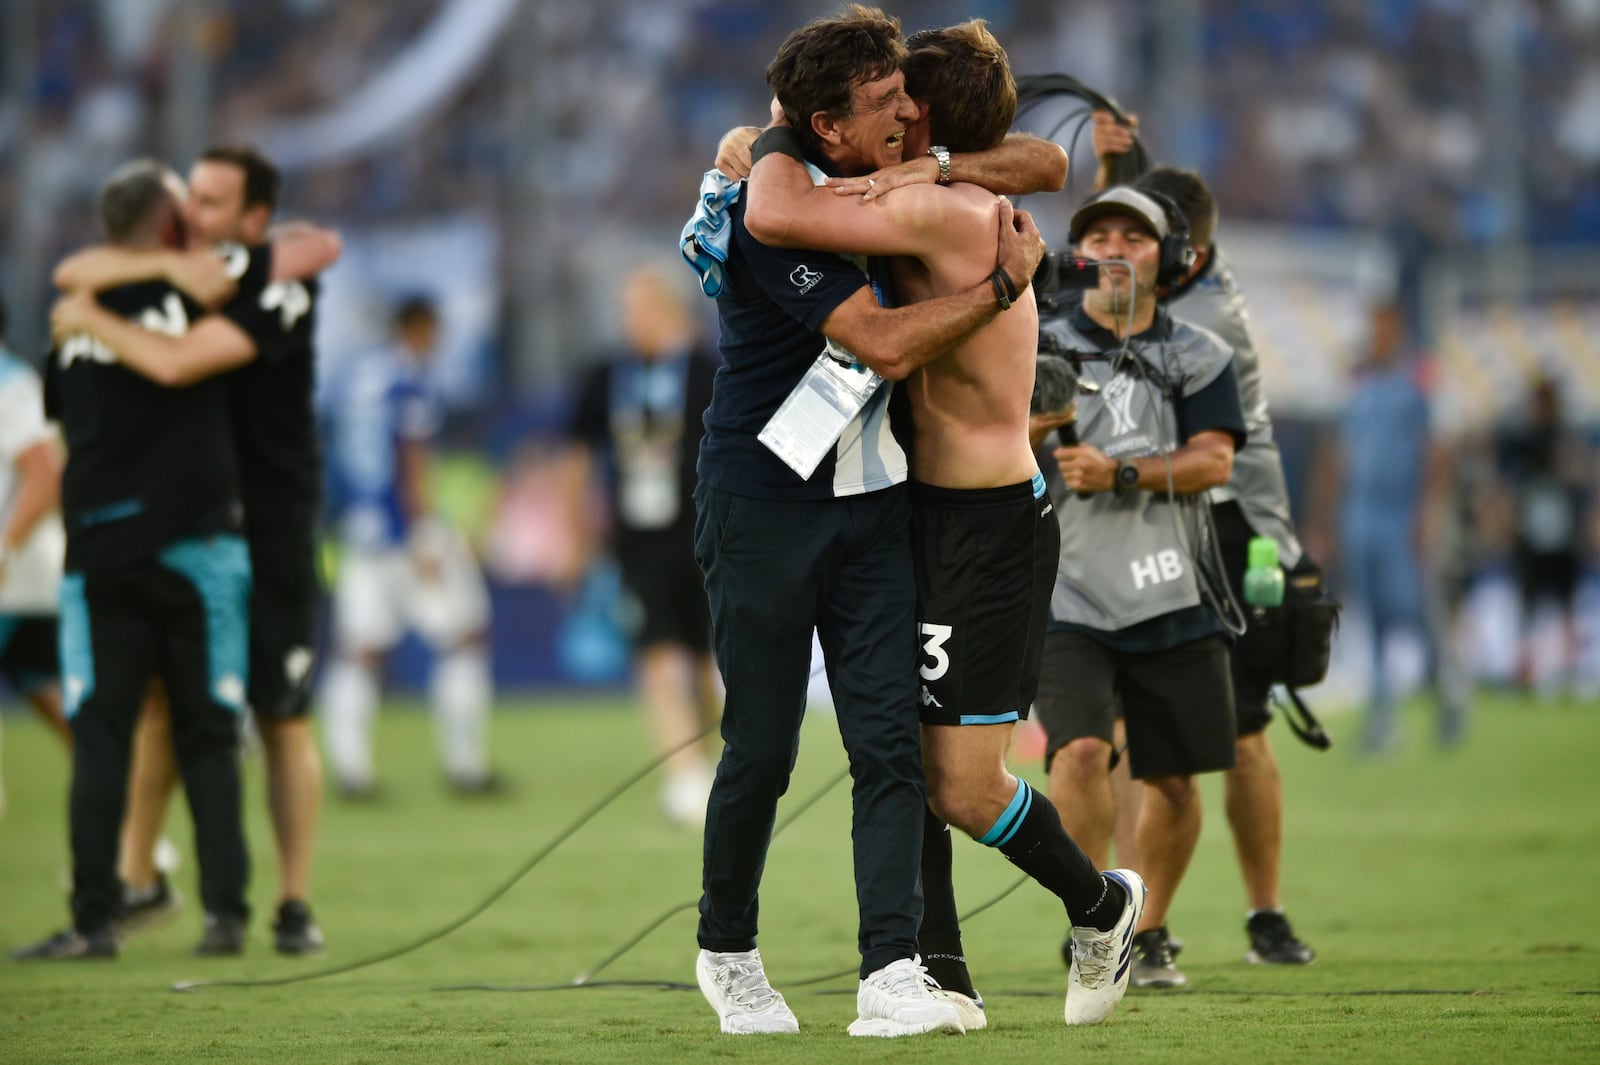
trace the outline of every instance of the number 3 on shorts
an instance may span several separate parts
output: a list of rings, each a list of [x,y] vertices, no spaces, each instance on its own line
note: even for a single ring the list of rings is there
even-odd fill
[[[932,681],[943,677],[948,670],[950,663],[949,657],[943,646],[953,633],[952,626],[927,623],[921,623],[919,627],[923,640],[923,652],[933,663],[919,665],[919,673],[923,680]]]

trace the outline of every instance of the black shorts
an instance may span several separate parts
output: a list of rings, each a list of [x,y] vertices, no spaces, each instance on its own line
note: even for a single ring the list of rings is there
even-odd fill
[[[58,624],[56,615],[0,615],[0,671],[16,691],[26,694],[57,683],[59,676]]]
[[[1112,743],[1114,723],[1120,708],[1127,727],[1129,764],[1134,778],[1189,775],[1232,768],[1235,761],[1235,723],[1226,643],[1217,634],[1161,651],[1141,653],[1114,651],[1082,632],[1052,632],[1046,635],[1043,665],[1035,707],[1047,737],[1046,766],[1058,749],[1075,739],[1093,737]]]
[[[251,539],[251,557],[254,579],[250,605],[250,670],[249,701],[255,716],[272,719],[299,718],[310,713],[317,608],[321,585],[318,573],[318,552],[308,524],[304,533]]]
[[[616,554],[624,590],[632,608],[626,616],[628,637],[636,648],[665,643],[684,646],[697,653],[709,653],[711,624],[702,574],[694,559],[692,534],[672,529],[659,534],[637,533],[618,539]]]
[[[912,482],[912,546],[917,585],[921,719],[924,724],[959,725],[1015,722],[1027,718],[1038,683],[1045,626],[1059,558],[1059,528],[1041,477],[1032,482],[988,489],[950,490]]]
[[[1538,552],[1520,548],[1514,552],[1514,568],[1524,611],[1531,611],[1547,599],[1553,601],[1564,611],[1570,613],[1575,602],[1576,590],[1581,578],[1581,565],[1576,551]]]

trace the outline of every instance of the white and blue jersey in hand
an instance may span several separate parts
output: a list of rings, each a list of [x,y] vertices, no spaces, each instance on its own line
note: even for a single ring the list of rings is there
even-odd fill
[[[436,434],[441,420],[441,404],[423,369],[386,350],[359,359],[337,387],[333,400],[333,419],[327,444],[339,532],[345,543],[370,550],[404,544],[410,532],[400,481],[399,452],[405,443],[426,443]]]

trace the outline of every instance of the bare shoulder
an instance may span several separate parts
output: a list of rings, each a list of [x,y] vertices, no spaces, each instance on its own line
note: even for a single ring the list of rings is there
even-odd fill
[[[913,224],[946,226],[957,225],[966,227],[993,226],[998,208],[998,199],[994,194],[976,185],[963,183],[947,186],[919,183],[900,187],[881,197],[878,202],[883,208],[894,212],[899,220]]]

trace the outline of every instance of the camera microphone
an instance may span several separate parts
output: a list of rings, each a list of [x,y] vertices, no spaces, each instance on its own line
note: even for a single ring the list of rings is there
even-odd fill
[[[1063,412],[1072,407],[1081,388],[1080,378],[1075,363],[1071,357],[1058,354],[1041,352],[1036,358],[1035,384],[1029,411],[1036,414],[1049,414]],[[1073,420],[1054,428],[1060,445],[1066,447],[1075,447],[1081,444]],[[1082,499],[1089,499],[1092,493],[1079,491],[1077,495]],[[1059,351],[1059,342],[1051,344]]]
[[[1074,402],[1078,389],[1078,375],[1070,359],[1054,354],[1041,354],[1036,357],[1036,369],[1034,386],[1030,407],[1032,413],[1055,413],[1067,410]]]

